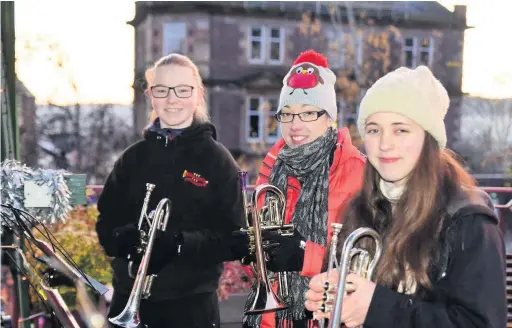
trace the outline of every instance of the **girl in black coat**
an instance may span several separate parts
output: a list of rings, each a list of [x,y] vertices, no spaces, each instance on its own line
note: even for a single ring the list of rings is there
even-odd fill
[[[156,238],[149,264],[148,274],[158,274],[152,285],[150,298],[142,300],[140,307],[141,322],[149,327],[220,327],[219,311],[216,291],[223,268],[222,261],[226,260],[225,241],[233,230],[241,229],[244,218],[237,164],[224,146],[216,141],[215,127],[208,121],[205,108],[204,89],[197,67],[186,56],[171,54],[159,60],[146,74],[149,87],[147,93],[154,109],[150,125],[144,130],[144,138],[126,149],[117,161],[106,182],[98,204],[99,216],[96,229],[101,244],[108,255],[112,257],[114,295],[108,317],[117,316],[125,307],[134,283],[128,274],[128,255],[132,259],[142,257],[137,251],[140,233],[137,227],[148,182],[156,186],[151,195],[148,211],[155,209],[161,198],[169,198],[171,202],[170,215],[166,231]],[[138,267],[137,262],[133,270],[135,275]]]
[[[443,120],[449,105],[449,99],[445,89],[426,67],[421,66],[414,70],[402,68],[388,74],[376,82],[367,92],[360,106],[358,125],[360,133],[364,140],[368,159],[365,170],[363,188],[352,202],[344,216],[343,227],[338,245],[338,257],[348,235],[359,227],[371,227],[379,233],[383,242],[383,251],[374,273],[373,282],[354,274],[347,275],[347,293],[342,302],[341,320],[347,327],[388,328],[394,327],[409,328],[437,327],[448,328],[502,328],[506,326],[505,245],[489,196],[474,186],[471,177],[445,148],[446,134]],[[324,292],[323,285],[327,278],[325,272],[312,279],[305,306],[319,317],[329,318],[330,313],[319,312]],[[372,253],[375,248],[373,240],[363,237],[356,246],[368,249]],[[337,283],[337,273],[333,272],[331,283]]]

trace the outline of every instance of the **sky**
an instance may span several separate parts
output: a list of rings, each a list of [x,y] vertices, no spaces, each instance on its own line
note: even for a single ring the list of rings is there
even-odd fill
[[[134,60],[134,28],[125,23],[132,19],[135,13],[134,1],[65,1],[49,0],[41,1],[17,0],[15,6],[17,69],[18,76],[35,96],[38,103],[43,103],[49,100],[59,103],[71,102],[131,104],[133,97],[132,89]],[[509,16],[512,11],[512,0],[444,0],[439,2],[452,11],[454,4],[464,4],[468,6],[467,18],[469,25],[475,27],[467,31],[465,37],[463,69],[463,91],[475,96],[494,98],[512,97],[512,42],[505,42],[510,36],[504,32],[512,30],[512,21]],[[65,69],[60,68],[48,58],[60,57],[64,57]],[[75,81],[77,93],[70,86],[69,81]],[[48,43],[54,45],[49,51]]]

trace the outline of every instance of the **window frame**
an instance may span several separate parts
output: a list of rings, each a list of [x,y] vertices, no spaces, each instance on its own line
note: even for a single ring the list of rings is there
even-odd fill
[[[162,26],[162,52],[163,56],[165,56],[169,54],[174,52],[177,53],[185,54],[186,56],[187,43],[188,27],[186,23],[187,22],[165,22]],[[177,39],[179,38],[175,38],[169,37],[169,33],[166,33],[167,29],[165,28],[170,25],[179,25],[183,27],[183,31],[184,31],[181,47],[182,48],[177,51],[168,51],[169,46],[169,42],[166,40],[173,39]]]
[[[280,26],[250,25],[247,30],[247,59],[250,64],[257,64],[280,65],[284,64],[285,50],[285,28]],[[252,58],[252,44],[255,39],[261,43],[260,52],[260,56],[257,58]],[[272,59],[271,56],[272,43],[276,43],[279,42],[279,59]],[[254,29],[261,29],[261,37],[254,37],[252,33]],[[273,38],[271,33],[273,29],[279,30],[279,38]]]
[[[248,48],[247,57],[249,62],[253,64],[260,64],[264,62],[266,49],[265,44],[265,28],[263,25],[259,26],[252,26],[254,25],[248,27],[248,36],[247,40],[248,44],[247,50]],[[252,44],[255,38],[260,40],[255,40],[260,42],[260,53],[258,58],[252,58]],[[260,37],[254,37],[253,34],[253,30],[258,28],[262,31]]]
[[[413,69],[419,66],[419,63],[422,53],[428,53],[428,63],[425,64],[430,68],[432,67],[433,61],[434,50],[435,46],[433,37],[426,37],[426,38],[414,36],[415,37],[406,37],[403,39],[403,43],[402,47],[403,51],[403,65],[409,68]],[[407,58],[406,53],[410,51],[412,54],[412,65],[408,67],[406,59]],[[429,39],[429,45],[430,46],[426,47],[421,44],[420,45],[420,41],[425,39]],[[413,46],[406,46],[406,40],[413,40]]]
[[[277,132],[275,136],[269,136],[266,132],[265,124],[267,124],[267,118],[264,114],[271,113],[275,114],[277,112],[277,108],[274,110],[269,112],[261,111],[260,109],[263,104],[271,100],[276,100],[276,105],[279,100],[279,96],[267,96],[251,94],[246,97],[245,124],[245,138],[248,143],[257,143],[263,141],[267,143],[274,143],[280,138],[281,134],[280,124],[277,122]],[[257,116],[259,120],[258,121],[258,137],[250,137],[251,125],[251,116]],[[258,99],[258,110],[251,110],[251,99]],[[268,115],[268,117],[272,117],[274,115]]]
[[[267,27],[268,37],[268,53],[266,50],[265,55],[268,55],[268,63],[270,64],[274,64],[278,65],[283,63],[284,59],[284,32],[285,32],[283,27],[277,27],[269,26]],[[273,29],[275,29],[279,31],[279,59],[272,59],[271,56],[272,43],[274,42],[275,43],[277,38],[273,38],[271,33]]]

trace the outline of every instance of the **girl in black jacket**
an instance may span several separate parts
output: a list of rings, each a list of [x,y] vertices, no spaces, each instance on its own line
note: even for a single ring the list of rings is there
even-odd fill
[[[204,88],[196,65],[187,57],[177,54],[171,54],[159,60],[146,74],[148,85],[147,95],[151,100],[153,111],[151,122],[144,132],[144,138],[126,149],[117,161],[106,182],[98,204],[99,216],[96,229],[101,244],[108,255],[112,257],[114,295],[108,317],[117,316],[125,307],[135,280],[128,276],[128,257],[140,260],[141,254],[136,251],[140,234],[137,227],[148,182],[156,186],[151,195],[148,211],[155,209],[161,198],[169,198],[171,202],[170,216],[165,233],[159,233],[152,251],[148,274],[158,274],[152,285],[150,298],[142,300],[140,307],[141,322],[149,327],[219,327],[219,312],[216,291],[226,255],[223,243],[232,231],[241,228],[244,218],[237,164],[224,146],[217,142],[215,128],[208,120],[205,107]],[[133,269],[135,275],[138,267],[137,262]]]
[[[341,320],[347,327],[388,328],[394,327],[409,328],[437,327],[448,328],[502,328],[506,326],[505,245],[493,207],[487,194],[475,187],[470,176],[445,148],[446,134],[443,120],[449,105],[449,99],[445,89],[426,67],[421,66],[414,70],[402,68],[388,74],[376,82],[367,92],[360,106],[358,126],[365,143],[368,160],[365,171],[363,187],[345,214],[338,249],[338,257],[348,234],[360,227],[372,227],[382,236],[383,251],[373,276],[375,283],[350,273],[346,278],[347,293],[342,302]],[[312,279],[305,306],[319,317],[330,317],[326,314],[319,311],[324,296],[323,283],[327,278],[325,272]],[[367,249],[372,253],[375,248],[373,241],[363,237],[356,246]],[[337,274],[333,272],[332,282],[336,282]]]

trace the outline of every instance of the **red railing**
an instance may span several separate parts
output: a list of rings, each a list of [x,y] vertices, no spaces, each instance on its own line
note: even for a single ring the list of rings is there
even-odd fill
[[[481,187],[481,189],[482,189],[488,193],[512,193],[512,187]],[[502,205],[498,204],[495,204],[495,207],[501,209],[507,209],[512,210],[512,197],[507,203]]]
[[[488,193],[498,193],[496,194],[505,193],[511,193],[512,195],[512,187],[480,187],[480,188]],[[507,209],[512,211],[512,196],[509,201],[507,203],[503,204],[495,204],[496,209]],[[87,189],[94,190],[95,192],[99,192],[103,189],[103,185],[87,185]],[[255,186],[253,185],[248,185],[247,188],[249,190],[254,190]]]

